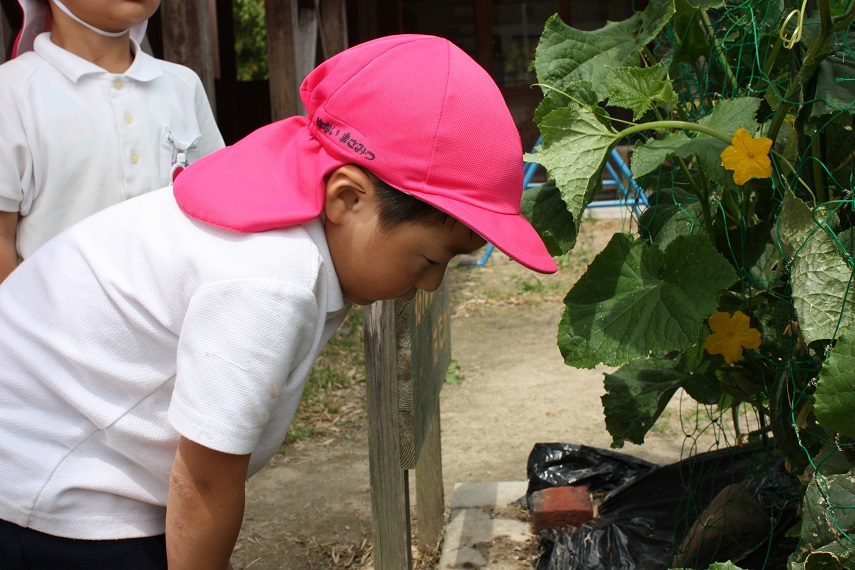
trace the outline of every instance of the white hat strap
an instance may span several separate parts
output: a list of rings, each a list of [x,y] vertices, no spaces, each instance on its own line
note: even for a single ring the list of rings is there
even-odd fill
[[[130,30],[126,30],[119,32],[108,32],[95,27],[79,18],[74,14],[59,0],[53,0],[56,5],[66,14],[75,21],[94,32],[100,35],[113,38],[122,36]]]

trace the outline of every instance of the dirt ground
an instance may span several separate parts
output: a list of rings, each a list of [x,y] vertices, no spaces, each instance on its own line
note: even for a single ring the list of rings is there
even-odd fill
[[[471,481],[526,481],[526,461],[535,442],[579,443],[608,449],[611,439],[605,429],[601,403],[603,370],[574,370],[564,364],[555,342],[564,294],[594,256],[624,224],[620,219],[586,220],[571,258],[555,276],[539,276],[525,270],[496,251],[485,267],[449,268],[452,296],[452,358],[458,363],[462,380],[444,385],[441,401],[443,472],[446,506],[450,504],[454,483]],[[249,481],[245,522],[232,560],[236,570],[371,568],[371,518],[367,438],[364,413],[357,424],[331,431],[332,436],[308,439],[285,447],[270,465]],[[621,451],[661,464],[678,460],[684,451],[678,403],[666,413],[669,421],[653,429],[643,446],[626,445]],[[531,568],[530,561],[536,554],[535,542],[521,552],[518,544],[496,545],[490,554],[506,568]],[[352,406],[364,406],[364,385],[352,389]],[[418,568],[434,568],[438,559],[438,555],[418,558]]]

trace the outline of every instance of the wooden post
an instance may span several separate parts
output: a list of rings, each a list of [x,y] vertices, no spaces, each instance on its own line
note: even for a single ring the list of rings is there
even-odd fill
[[[402,432],[402,447],[404,439],[412,439],[414,446],[414,462],[402,456],[402,467],[416,470],[416,501],[418,516],[418,544],[421,552],[430,552],[437,544],[444,520],[440,418],[439,398],[451,358],[448,286],[446,282],[435,292],[430,294],[420,291],[412,302],[406,303],[410,310],[398,312],[399,318],[407,324],[398,326],[399,330],[405,326],[409,337],[409,358],[399,353],[399,385],[409,380],[412,385],[413,400],[411,410],[406,409],[406,402],[402,401],[402,414],[411,413],[414,432],[411,438]],[[408,365],[408,369],[402,369],[402,364]]]
[[[418,517],[417,532],[419,549],[422,553],[429,554],[438,545],[440,534],[444,526],[444,503],[442,469],[440,415],[439,401],[437,401],[432,412],[432,421],[430,421],[416,466],[416,501]]]
[[[322,57],[326,59],[339,52],[344,51],[347,47],[347,24],[346,17],[345,0],[315,0],[320,3],[318,4],[320,27],[320,35],[322,50]]]
[[[430,294],[420,291],[413,301],[381,301],[365,309],[365,335],[369,428],[369,446],[374,536],[375,568],[379,570],[397,570],[411,567],[411,545],[408,470],[415,469],[419,548],[427,553],[437,545],[444,519],[439,402],[440,392],[450,360],[449,296],[446,283],[437,292]]]
[[[493,42],[492,25],[478,25],[478,22],[487,23],[493,23],[492,0],[475,0],[473,8],[474,12],[473,16],[476,33],[475,39],[476,49],[476,61],[489,73],[493,74],[493,62],[495,55]]]
[[[272,120],[277,120],[306,112],[299,97],[299,87],[303,80],[319,62],[317,47],[319,38],[322,48],[321,61],[347,48],[347,33],[345,7],[345,0],[267,0],[265,5],[268,43],[269,78]]]
[[[16,0],[0,0],[0,64],[11,59],[11,49],[21,23],[22,16],[20,8]]]
[[[265,4],[265,16],[267,31],[269,82],[271,109],[271,121],[279,120],[305,112],[299,98],[299,86],[308,71],[301,68],[297,61],[306,57],[298,57],[298,53],[310,52],[313,62],[316,42],[316,24],[313,20],[315,14],[314,9],[307,10],[304,2],[297,0],[267,0]]]
[[[407,473],[401,467],[401,456],[399,431],[397,372],[395,330],[395,301],[380,301],[364,308],[364,338],[366,361],[366,376],[369,423],[369,450],[372,514],[374,545],[374,567],[378,570],[400,570],[412,568],[412,559],[409,545],[410,527]]]
[[[11,29],[6,15],[1,4],[0,7],[0,64],[4,63],[7,59],[6,48],[9,41],[9,37],[11,33]]]
[[[168,1],[161,4],[161,19],[164,59],[187,66],[195,71],[200,78],[208,96],[212,109],[216,110],[214,70],[213,34],[208,0],[183,0],[181,1]]]

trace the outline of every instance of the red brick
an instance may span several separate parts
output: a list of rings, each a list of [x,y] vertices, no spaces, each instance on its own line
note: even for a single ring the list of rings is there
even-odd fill
[[[579,526],[593,519],[593,505],[588,487],[582,486],[565,486],[545,489],[532,493],[532,525],[535,533],[548,528],[563,528],[569,526]]]

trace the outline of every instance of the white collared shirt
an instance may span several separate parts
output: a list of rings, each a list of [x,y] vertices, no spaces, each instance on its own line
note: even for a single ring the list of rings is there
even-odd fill
[[[53,236],[87,216],[126,199],[170,184],[171,167],[180,149],[188,146],[187,156],[190,162],[224,146],[201,81],[191,69],[153,58],[132,42],[135,55],[132,65],[124,74],[113,74],[51,43],[49,31],[36,37],[34,49],[0,66],[0,211],[20,212],[17,241],[19,257],[26,258]]]
[[[180,434],[211,449],[234,454],[251,454],[250,476],[268,462],[284,440],[314,360],[350,308],[342,294],[319,219],[287,229],[245,234],[217,228],[188,217],[178,207],[169,187],[127,201],[89,217],[39,249],[0,284],[0,519],[54,535],[85,539],[110,539],[157,535],[164,532],[168,479]]]

